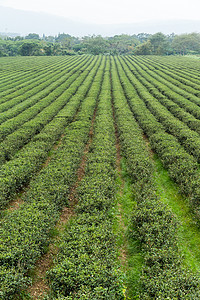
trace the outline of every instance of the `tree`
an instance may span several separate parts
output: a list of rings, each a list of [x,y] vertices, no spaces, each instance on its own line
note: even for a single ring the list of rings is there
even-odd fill
[[[47,42],[54,43],[56,38],[53,36],[45,36],[45,41]]]
[[[40,38],[38,34],[34,33],[29,33],[25,38],[25,39],[29,39],[40,40]]]
[[[162,55],[166,53],[167,53],[167,51],[169,44],[166,37],[163,33],[159,32],[150,36],[149,40],[152,46],[152,54],[157,55]]]
[[[175,36],[175,37],[172,43],[172,46],[175,52],[180,54],[182,55],[186,54],[190,52],[195,53],[200,53],[200,34],[198,33],[192,33],[190,34],[183,34]]]
[[[84,47],[88,53],[95,55],[103,54],[107,52],[108,46],[107,41],[99,35],[97,36],[94,35],[90,37],[84,37],[83,40]]]
[[[136,35],[136,38],[142,43],[147,41],[151,35],[146,33],[140,33]]]
[[[139,45],[135,48],[134,54],[137,55],[148,55],[152,54],[152,49],[153,51],[152,45],[150,41],[146,41],[148,42],[145,42]]]
[[[109,46],[109,50],[110,54],[123,54],[132,53],[136,46],[140,43],[138,39],[137,39],[135,35],[131,36],[132,35],[121,34],[123,35],[115,35],[114,37],[108,38]]]
[[[19,41],[24,40],[24,37],[18,36],[17,35],[14,39],[14,41]]]
[[[19,51],[22,56],[25,56],[38,55],[39,50],[40,46],[39,48],[39,43],[38,43],[34,41],[29,41],[31,42],[25,42],[20,46]]]
[[[43,48],[45,52],[45,55],[49,56],[53,55],[53,45],[45,45],[47,46],[43,46],[45,47]]]

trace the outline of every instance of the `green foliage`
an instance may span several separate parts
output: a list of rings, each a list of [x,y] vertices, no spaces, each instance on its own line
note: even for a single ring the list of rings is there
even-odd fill
[[[104,54],[106,52],[107,44],[105,40],[100,36],[94,36],[90,37],[85,37],[83,38],[83,42],[84,46],[83,46],[86,50],[86,52],[95,55]]]
[[[95,106],[95,98],[87,97],[85,100],[75,122],[73,122],[69,125],[65,136],[62,141],[62,145],[55,153],[47,167],[42,170],[35,180],[32,180],[29,190],[24,196],[25,203],[17,210],[9,213],[4,217],[1,228],[1,243],[0,256],[1,270],[0,287],[2,299],[14,299],[16,291],[20,293],[29,281],[27,272],[33,268],[36,261],[43,253],[49,243],[51,237],[50,233],[58,218],[59,212],[64,205],[67,205],[67,198],[70,192],[70,188],[76,179],[76,171],[80,161],[84,148],[85,143],[87,142],[91,119]],[[73,118],[77,110],[79,104],[89,90],[95,95],[96,88],[95,83],[92,89],[93,76],[91,76],[86,85],[74,97],[74,101],[72,101],[60,111],[60,116],[64,115]],[[68,118],[55,118],[50,131],[50,127],[38,140],[44,141],[44,138],[49,139],[53,139],[53,132],[59,135],[64,131],[65,123],[61,126],[61,122],[68,120]],[[101,59],[99,58],[92,72],[95,78]]]
[[[157,106],[158,102],[154,99],[150,93],[145,90],[143,78],[139,77],[137,69],[136,69],[125,60],[120,58],[121,62],[123,62],[121,67],[117,65],[120,71],[119,75],[130,106],[133,113],[146,134],[149,136],[153,148],[158,154],[164,164],[169,170],[170,175],[180,186],[181,190],[189,196],[191,201],[192,206],[198,217],[199,215],[199,190],[198,186],[200,180],[199,176],[197,160],[199,160],[199,150],[198,143],[199,139],[198,134],[193,131],[188,130],[185,124],[172,117],[169,112],[160,105]],[[179,143],[179,142],[183,145],[187,152],[183,148]],[[167,132],[163,129],[166,128]],[[126,76],[123,75],[125,72]],[[196,138],[191,138],[195,136]]]
[[[196,54],[200,52],[200,34],[198,33],[191,33],[189,34],[182,34],[178,36],[175,36],[175,37],[172,43],[172,46],[176,52],[183,55],[192,52],[190,53]]]
[[[89,67],[86,63],[86,68],[80,76],[79,66],[77,73],[73,70],[68,83],[67,81],[53,92],[49,96],[50,104],[53,100],[53,103],[36,116],[36,121],[31,120],[30,123],[26,122],[24,128],[22,127],[11,136],[10,135],[6,142],[2,143],[2,163],[9,159],[2,167],[0,171],[0,184],[1,196],[0,207],[4,208],[17,191],[21,190],[23,186],[28,184],[34,174],[40,169],[41,165],[47,157],[49,151],[55,142],[63,132],[66,125],[71,122],[80,102],[84,99],[91,82],[93,78],[87,78],[86,85],[80,89],[79,93],[76,93],[80,85],[86,78],[92,67],[95,62],[95,59]],[[7,126],[2,128],[2,135],[10,133],[9,131],[13,130],[14,120],[12,120]],[[19,119],[17,115],[16,125],[19,126],[20,124],[19,120],[23,122],[24,118],[19,115]],[[21,148],[25,143],[25,146],[11,159],[15,151]],[[12,146],[13,138],[15,137],[15,144]],[[45,97],[42,102],[43,106],[45,103]],[[58,116],[61,115],[65,115],[64,118]],[[20,140],[16,139],[19,135]],[[30,140],[32,141],[26,145],[26,144]],[[75,92],[76,96],[72,97]],[[28,114],[26,110],[24,114]],[[68,105],[68,100],[71,100]],[[68,88],[65,92],[66,86]],[[14,147],[11,150],[10,147]]]
[[[93,116],[95,117],[92,141],[87,158],[85,174],[77,190],[79,201],[76,210],[76,217],[70,222],[61,238],[60,250],[54,266],[48,273],[54,299],[124,299],[124,280],[117,262],[116,238],[112,231],[116,189],[116,159],[115,132],[111,102],[113,100],[122,152],[127,164],[127,171],[131,180],[136,203],[131,214],[129,236],[134,246],[135,241],[142,257],[138,272],[133,277],[133,295],[139,299],[165,299],[199,299],[199,278],[182,267],[182,258],[179,252],[177,237],[177,222],[172,212],[158,200],[153,177],[154,169],[142,136],[143,132],[148,135],[152,147],[158,154],[171,177],[188,196],[195,215],[199,218],[200,214],[199,197],[200,193],[199,156],[199,68],[198,60],[162,57],[134,57],[86,56],[77,57],[35,57],[1,58],[0,107],[0,175],[1,209],[5,208],[17,193],[29,185],[27,191],[23,196],[24,203],[15,211],[4,211],[0,231],[0,298],[11,299],[16,297],[15,292],[23,294],[22,290],[30,283],[29,274],[38,258],[45,252],[52,237],[52,232],[63,206],[67,205],[69,192],[76,181],[76,173],[87,142],[91,134],[90,129]],[[126,52],[128,48],[133,50],[134,36],[130,38],[125,35],[106,40],[106,47],[119,42],[118,51]],[[69,36],[61,35],[58,42],[49,48],[49,55],[73,51],[67,46]],[[56,151],[53,147],[64,132],[62,143]],[[104,43],[101,37],[93,37],[95,42]],[[42,169],[43,164],[50,155],[51,159]],[[22,44],[33,40],[17,40]],[[87,50],[77,46],[77,50],[83,52]],[[122,48],[123,41],[128,43]]]
[[[25,35],[25,39],[31,39],[40,40],[40,38],[38,34],[34,33],[29,33],[26,37]]]
[[[191,212],[189,204],[188,198],[183,196],[180,191],[177,185],[171,180],[167,171],[163,166],[157,155],[152,155],[155,163],[155,171],[154,175],[157,189],[157,193],[163,203],[167,204],[176,215],[179,222],[178,231],[178,245],[181,253],[183,253],[183,264],[188,266],[190,268],[195,272],[199,272],[200,266],[199,255],[198,250],[200,246],[199,227],[197,222],[194,216]]]
[[[136,55],[148,55],[152,54],[152,45],[150,41],[146,41],[148,42],[145,42],[139,45],[135,48],[134,53]]]
[[[162,55],[166,53],[166,50],[168,46],[168,42],[166,37],[163,33],[159,32],[157,33],[152,35],[149,39],[150,42],[152,46],[152,54],[157,55]]]
[[[123,34],[110,37],[103,37],[99,35],[85,36],[81,38],[71,36],[68,34],[62,33],[57,36],[44,36],[41,39],[37,33],[31,33],[24,37],[17,37],[13,38],[9,37],[3,40],[0,40],[0,56],[14,56],[18,55],[27,56],[39,56],[76,55],[88,54],[97,55],[102,54],[117,55],[121,54],[150,55],[192,54],[196,54],[200,53],[200,37],[199,33],[194,33],[178,35],[171,34],[166,36],[162,32],[158,32],[152,35],[145,33],[131,35]]]
[[[122,146],[122,151],[127,161],[127,170],[133,182],[133,186],[135,197],[137,204],[136,208],[133,212],[132,221],[132,230],[130,234],[133,240],[139,240],[144,257],[144,264],[141,278],[140,279],[140,288],[137,292],[137,299],[161,299],[166,298],[189,299],[191,298],[198,299],[199,295],[199,278],[197,278],[190,272],[182,268],[181,263],[181,257],[178,250],[177,233],[177,223],[175,218],[171,211],[164,205],[157,198],[153,176],[153,167],[149,157],[139,128],[131,113],[128,105],[124,96],[124,90],[127,91],[127,95],[131,94],[130,86],[125,78],[123,70],[117,73],[116,66],[119,68],[119,59],[116,59],[116,65],[112,62],[112,75],[113,91],[117,120],[120,131],[120,138]],[[147,121],[144,108],[134,105],[134,112],[137,113],[137,119],[143,115],[140,121]],[[166,136],[161,128],[157,133],[150,129],[151,137],[158,136],[162,137],[164,142]],[[145,122],[146,127],[150,126],[155,127],[154,123],[150,122]],[[183,172],[178,172],[179,176],[184,176],[189,177]],[[134,97],[129,104],[136,103],[135,97]],[[170,154],[171,163],[175,156]],[[185,161],[180,168],[188,165]],[[178,169],[177,159],[174,163]],[[122,87],[119,79],[122,79]],[[158,140],[154,144],[158,144]],[[134,80],[134,87],[136,85]],[[194,168],[196,166],[194,161]]]
[[[50,283],[55,295],[54,298],[59,296],[63,299],[74,299],[78,298],[83,299],[124,299],[122,279],[116,261],[115,237],[112,231],[112,217],[111,212],[115,190],[115,175],[114,170],[116,153],[115,146],[115,142],[114,127],[112,114],[108,64],[103,70],[104,77],[100,91],[99,99],[94,127],[94,133],[86,167],[85,174],[78,188],[78,196],[79,202],[76,211],[77,215],[65,229],[59,249],[59,254],[56,260],[53,269],[48,272],[48,276]]]

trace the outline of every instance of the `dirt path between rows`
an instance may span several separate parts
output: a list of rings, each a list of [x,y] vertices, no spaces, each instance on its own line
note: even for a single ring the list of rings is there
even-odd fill
[[[116,165],[119,178],[120,176],[121,184],[119,192],[121,198],[122,196],[123,198],[123,193],[125,182],[122,175],[121,162],[122,158],[121,153],[121,148],[119,138],[118,130],[116,120],[114,105],[113,100],[113,96],[112,98],[112,107],[114,124],[115,130],[116,150]],[[122,215],[123,215],[122,205],[118,202],[117,205],[119,214],[118,215],[119,222],[120,226],[123,230],[123,232],[122,234],[124,243],[121,246],[119,250],[120,255],[119,258],[122,265],[123,266],[127,266],[127,243],[125,235],[127,229],[124,223]]]
[[[16,210],[24,203],[23,199],[26,194],[28,189],[29,189],[29,185],[28,185],[24,187],[23,188],[20,192],[18,192],[16,197],[10,202],[9,203],[7,209],[5,209],[6,212],[6,210],[10,212]],[[52,158],[53,154],[50,154],[52,155],[49,155],[45,162],[42,165],[40,169],[37,173],[37,175],[45,168],[47,167]],[[53,149],[53,153],[59,148],[62,143],[62,140],[64,136],[64,134],[63,133],[57,143],[53,146],[52,151]]]
[[[85,147],[81,161],[81,162],[77,171],[77,179],[75,183],[72,187],[68,198],[69,200],[69,207],[64,207],[62,211],[59,219],[56,225],[56,230],[58,230],[59,234],[49,246],[49,251],[45,254],[37,261],[34,273],[33,285],[28,289],[28,293],[31,295],[32,299],[40,299],[42,296],[47,295],[50,290],[50,288],[46,279],[46,272],[52,267],[54,258],[55,258],[58,252],[58,247],[55,245],[58,240],[60,235],[64,229],[67,223],[75,214],[74,210],[76,205],[78,201],[77,196],[77,189],[81,181],[85,174],[85,170],[87,161],[87,157],[92,141],[93,136],[94,120],[95,122],[97,108],[95,108],[91,124],[89,135],[89,139]]]
[[[155,153],[152,149],[150,143],[150,142],[147,135],[145,134],[143,134],[143,139],[145,142],[146,147],[150,155],[150,158],[154,158],[153,157]]]

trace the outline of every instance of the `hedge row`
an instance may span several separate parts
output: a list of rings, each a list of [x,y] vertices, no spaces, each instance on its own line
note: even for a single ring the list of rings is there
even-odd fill
[[[9,161],[3,165],[0,171],[0,207],[3,208],[23,186],[28,184],[32,177],[33,177],[47,157],[53,145],[63,132],[65,127],[72,121],[81,101],[83,100],[89,90],[95,75],[101,62],[101,58],[95,58],[89,67],[85,69],[85,70],[73,84],[71,88],[65,91],[62,96],[55,101],[55,104],[50,113],[54,116],[56,111],[60,113],[55,116],[51,122],[22,149]],[[73,110],[68,113],[68,109],[73,108]],[[56,109],[57,101],[59,109]],[[48,118],[47,114],[44,119]],[[83,83],[84,81],[84,85],[80,85]]]
[[[4,87],[12,88],[24,81],[24,76],[26,76],[29,80],[29,76],[31,79],[31,75],[34,71],[39,73],[40,75],[41,69],[48,69],[48,67],[50,67],[55,64],[59,64],[64,59],[60,57],[53,57],[46,59],[40,58],[34,59],[32,56],[32,60],[28,57],[24,57],[21,61],[20,57],[16,58],[7,58],[5,59],[1,57],[1,68],[0,72],[1,76],[0,88],[0,92],[4,92],[5,91]],[[67,60],[69,60],[68,57]]]
[[[151,75],[147,74],[148,72],[148,68],[144,70],[140,70],[140,68],[137,68],[137,72],[144,78],[147,79],[143,81],[143,83],[150,93],[163,105],[167,107],[174,116],[180,119],[185,123],[193,130],[198,131],[196,132],[200,133],[199,129],[200,121],[200,107],[194,103],[187,99],[179,95],[172,93],[174,92],[167,87],[166,88],[166,84],[157,82],[157,80]],[[199,103],[200,105],[200,100]],[[197,118],[198,120],[195,119]]]
[[[178,251],[177,236],[177,225],[176,220],[171,211],[157,199],[153,175],[153,166],[149,156],[142,136],[142,132],[132,114],[124,96],[124,92],[119,79],[114,61],[112,58],[112,70],[111,68],[114,103],[117,123],[122,150],[122,154],[126,158],[129,176],[132,178],[134,195],[137,203],[136,209],[133,212],[131,220],[132,224],[132,231],[130,231],[130,238],[139,240],[144,258],[144,263],[142,273],[140,280],[140,288],[136,293],[136,299],[198,299],[200,295],[200,281],[187,271],[181,267],[181,258]]]
[[[175,57],[173,57],[173,61],[171,58],[166,59],[168,60],[163,60],[163,57],[161,57],[157,56],[153,57],[152,56],[145,59],[145,60],[151,63],[156,67],[158,66],[160,69],[164,71],[166,69],[173,72],[174,73],[181,77],[180,80],[182,79],[182,78],[190,81],[190,83],[195,85],[196,86],[198,85],[199,79],[199,70],[196,70],[196,71],[192,68],[191,67],[191,60],[189,60],[189,65],[188,67],[187,62],[184,58],[184,62],[183,60],[182,64],[178,64],[175,60],[174,62]]]
[[[0,139],[4,139],[0,144],[0,164],[4,163],[6,160],[10,160],[15,153],[26,144],[46,126],[56,115],[59,111],[67,102],[73,94],[75,94],[77,88],[84,78],[86,78],[88,73],[93,66],[94,62],[90,67],[91,61],[89,61],[83,67],[82,65],[70,76],[65,77],[58,81],[53,85],[54,89],[53,91],[51,86],[48,91],[49,95],[45,97],[35,105],[29,109],[25,111],[14,119],[9,120],[0,126]],[[85,73],[80,74],[80,67],[82,66]]]
[[[172,77],[174,82],[175,82],[174,79],[176,79],[176,84],[178,84],[181,82],[183,89],[188,86],[191,87],[198,92],[200,89],[198,82],[198,79],[193,78],[193,75],[196,76],[193,74],[192,73],[192,69],[191,71],[189,67],[188,70],[188,72],[182,73],[181,70],[177,70],[176,67],[176,65],[174,65],[174,69],[171,68],[167,66],[162,66],[157,63],[154,63],[154,62],[144,58],[143,57],[142,61],[151,65],[152,66],[154,66],[155,70],[157,69],[167,75],[170,75],[170,73]]]
[[[22,73],[22,82],[17,81],[16,79],[17,82],[14,87],[10,88],[9,89],[10,84],[8,82],[7,86],[5,83],[3,86],[3,90],[4,91],[0,92],[1,99],[0,101],[1,107],[4,102],[8,102],[14,98],[18,99],[17,98],[24,95],[26,97],[28,97],[32,91],[33,90],[34,92],[35,86],[36,88],[38,84],[44,85],[46,76],[50,76],[52,77],[54,72],[58,72],[59,67],[58,63],[54,65],[50,65],[49,68],[42,68],[42,65],[40,70],[36,70],[33,68],[30,76],[27,76],[27,74],[23,72]],[[65,65],[66,65],[64,62],[60,62],[60,66],[61,68]]]
[[[164,106],[160,104],[158,100],[149,93],[145,86],[145,79],[138,73],[131,77],[131,81],[134,85],[140,98],[142,99],[148,108],[158,121],[163,124],[167,132],[175,136],[183,146],[189,154],[193,155],[198,162],[200,162],[200,138],[199,134],[189,129],[187,125],[180,121],[169,112]],[[129,67],[127,59],[124,63]],[[129,73],[127,73],[127,77],[131,73],[129,68]]]
[[[176,138],[169,134],[165,132],[163,127],[149,111],[144,103],[138,95],[136,90],[133,85],[131,79],[134,76],[128,71],[125,73],[119,61],[119,60],[116,61],[119,78],[131,109],[136,119],[141,127],[145,133],[150,138],[151,146],[155,150],[162,161],[164,165],[168,170],[171,177],[178,183],[180,187],[182,192],[188,195],[191,201],[191,206],[194,210],[196,214],[200,217],[200,205],[199,207],[200,191],[199,187],[200,179],[198,165],[194,158],[186,152],[183,148],[178,142]]]
[[[48,277],[54,294],[53,299],[124,299],[121,277],[116,261],[115,237],[113,233],[112,216],[112,207],[114,204],[114,195],[116,191],[115,180],[116,153],[115,142],[115,132],[112,113],[109,65],[108,60],[104,75],[104,79],[101,90],[94,127],[94,133],[91,146],[89,152],[85,175],[78,188],[78,206],[76,210],[76,215],[67,227],[62,237],[62,241],[59,248],[59,253],[54,265],[53,269],[48,272]]]
[[[98,81],[93,83],[87,97],[83,101],[81,109],[76,118],[67,128],[62,143],[46,168],[42,170],[36,179],[31,182],[29,190],[24,196],[25,203],[17,210],[9,213],[2,221],[2,225],[0,229],[1,234],[0,253],[0,262],[1,266],[0,277],[0,291],[2,299],[15,299],[15,294],[20,292],[30,280],[28,276],[28,271],[33,268],[36,261],[44,252],[50,241],[50,233],[54,226],[60,214],[62,207],[68,204],[68,198],[71,188],[76,180],[76,171],[80,163],[85,146],[88,140],[92,117],[94,113],[96,102],[100,88],[99,84],[103,75],[103,63],[94,76]],[[72,107],[68,107],[66,114],[70,113],[70,108],[74,112],[73,102]]]
[[[46,70],[46,75],[44,75],[44,83],[41,83],[39,79],[38,80],[38,81],[35,85],[36,87],[28,92],[27,96],[25,92],[23,95],[17,96],[15,98],[15,94],[14,92],[11,100],[13,101],[7,101],[1,105],[0,106],[0,122],[1,124],[7,120],[13,118],[22,112],[26,109],[32,106],[39,101],[40,101],[56,88],[57,84],[56,82],[58,81],[60,85],[63,82],[67,79],[68,79],[69,75],[67,74],[68,76],[65,75],[77,65],[73,64],[69,65],[65,65],[65,70],[57,68],[56,70],[50,71],[54,73],[53,74],[49,74]],[[60,79],[63,78],[63,81]]]
[[[66,74],[66,70],[56,72],[55,77],[55,83],[53,77],[49,79],[47,75],[45,83],[37,86],[32,90],[30,90],[28,95],[23,95],[14,98],[10,101],[8,101],[0,106],[0,110],[2,107],[2,113],[0,116],[0,120],[2,124],[0,128],[2,127],[1,140],[5,137],[3,136],[4,130],[8,135],[10,131],[6,132],[6,128],[10,126],[12,128],[11,124],[13,123],[14,130],[17,125],[17,129],[22,123],[22,115],[25,119],[24,122],[28,121],[31,117],[31,115],[27,117],[24,116],[25,112],[21,111],[20,112],[21,106],[25,105],[25,110],[28,102],[31,108],[27,107],[30,115],[33,105],[33,109],[39,105],[41,106],[41,102],[45,102],[45,98],[49,96],[49,94],[53,91],[58,87],[63,85],[67,79],[68,81],[71,75],[75,75],[79,68],[80,68],[78,64],[73,66],[68,70],[72,72]],[[16,109],[16,118],[14,114],[12,117],[13,110],[15,114]],[[7,120],[10,114],[11,120]],[[34,118],[34,111],[33,116]]]
[[[173,94],[188,96],[186,97],[191,97],[195,100],[198,101],[198,97],[200,96],[200,91],[199,86],[197,83],[195,86],[193,82],[193,86],[194,87],[190,86],[190,82],[189,80],[185,80],[184,84],[179,76],[173,74],[173,72],[168,71],[161,69],[160,71],[159,68],[155,67],[151,64],[147,63],[147,65],[142,59],[142,63],[140,57],[137,61],[137,63],[144,69],[142,70],[146,70],[149,75],[153,75],[151,76],[156,80],[161,83],[166,83],[167,80],[167,85],[169,84],[170,89],[175,93]]]
[[[19,85],[20,91],[20,92],[25,92],[26,91],[28,90],[28,85],[32,83],[34,80],[37,81],[38,77],[44,78],[43,77],[47,71],[48,72],[50,70],[54,70],[63,64],[63,59],[55,60],[51,60],[48,64],[41,60],[37,60],[37,64],[31,65],[30,64],[29,59],[28,61],[25,57],[24,61],[15,58],[15,59],[11,64],[9,59],[8,61],[7,59],[8,65],[11,69],[9,72],[9,75],[6,75],[5,70],[6,69],[4,69],[0,84],[0,96],[10,94],[17,91]],[[20,65],[24,63],[25,63],[26,67],[25,69],[22,69]],[[65,64],[71,61],[68,58],[66,61],[65,59]],[[3,64],[1,59],[1,68],[3,68]],[[24,88],[26,89],[23,91],[23,87]],[[25,79],[26,77],[27,81]]]

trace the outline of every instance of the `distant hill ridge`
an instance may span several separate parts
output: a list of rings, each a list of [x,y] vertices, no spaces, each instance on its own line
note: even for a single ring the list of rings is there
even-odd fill
[[[22,35],[25,35],[31,32],[34,32],[39,34],[54,35],[64,32],[74,36],[82,36],[95,34],[105,36],[111,36],[124,33],[125,34],[137,34],[142,32],[151,33],[162,32],[165,34],[169,34],[173,32],[177,34],[196,32],[200,32],[200,20],[176,20],[148,21],[139,23],[125,24],[105,24],[101,25],[95,24],[90,24],[77,21],[73,21],[67,18],[44,13],[40,13],[28,11],[19,10],[11,8],[0,6],[0,32],[7,33],[17,32]]]

